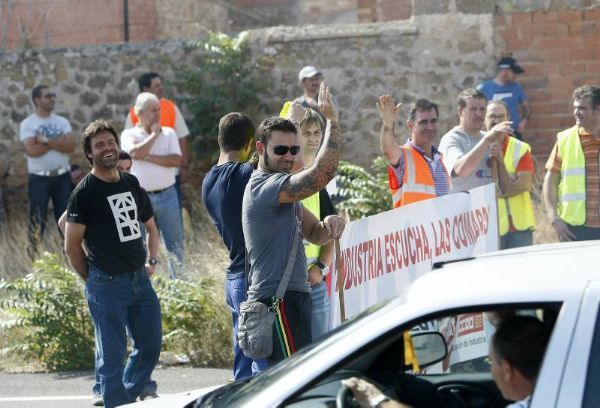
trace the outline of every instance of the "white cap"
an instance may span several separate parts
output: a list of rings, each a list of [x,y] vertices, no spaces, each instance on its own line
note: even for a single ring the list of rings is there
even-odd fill
[[[313,66],[304,66],[300,71],[298,75],[299,81],[301,81],[306,78],[310,78],[321,73],[318,69]]]

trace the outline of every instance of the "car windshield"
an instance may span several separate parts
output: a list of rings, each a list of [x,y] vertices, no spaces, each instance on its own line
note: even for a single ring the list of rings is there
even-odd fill
[[[280,378],[281,374],[288,371],[294,366],[298,365],[300,362],[334,343],[339,336],[348,336],[348,331],[359,330],[366,319],[371,319],[385,313],[390,309],[399,307],[398,305],[406,302],[406,292],[403,292],[401,295],[381,302],[369,308],[363,312],[347,320],[341,325],[331,331],[320,340],[305,347],[293,355],[289,358],[284,360],[262,372],[259,376],[249,379],[241,380],[229,385],[219,388],[203,397],[200,406],[208,403],[212,406],[227,406],[234,402],[242,401],[248,396],[255,396],[257,392],[267,387],[273,382]]]

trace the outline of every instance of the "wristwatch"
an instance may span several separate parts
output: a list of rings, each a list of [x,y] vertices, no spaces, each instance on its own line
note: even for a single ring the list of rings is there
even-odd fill
[[[330,268],[318,260],[314,262],[314,265],[318,266],[321,270],[322,276],[325,276],[329,274],[330,270]]]
[[[158,259],[154,257],[150,257],[148,260],[148,264],[151,265],[157,265],[159,263]]]
[[[390,400],[389,397],[382,393],[376,397],[371,399],[369,402],[372,408],[380,408],[383,403]]]

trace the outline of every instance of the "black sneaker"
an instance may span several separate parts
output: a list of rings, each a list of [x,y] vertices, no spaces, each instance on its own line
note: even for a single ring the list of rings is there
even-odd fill
[[[150,392],[152,393],[143,394],[139,396],[140,401],[141,401],[158,398],[160,397],[154,392]]]

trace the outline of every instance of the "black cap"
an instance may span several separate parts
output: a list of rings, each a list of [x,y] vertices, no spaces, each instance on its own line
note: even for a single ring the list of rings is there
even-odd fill
[[[512,69],[512,71],[516,74],[520,74],[524,72],[523,68],[519,66],[514,58],[510,57],[504,57],[499,60],[499,61],[497,65],[499,69]]]

